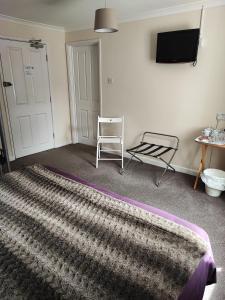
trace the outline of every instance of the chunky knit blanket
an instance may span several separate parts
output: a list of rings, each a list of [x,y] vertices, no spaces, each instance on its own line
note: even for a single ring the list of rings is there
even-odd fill
[[[0,299],[25,299],[29,300],[36,299],[135,299],[139,300],[156,299],[164,300],[177,299],[188,280],[198,265],[201,258],[206,251],[206,244],[199,237],[189,230],[168,220],[113,198],[83,184],[65,178],[39,165],[36,165],[4,176],[0,182]]]

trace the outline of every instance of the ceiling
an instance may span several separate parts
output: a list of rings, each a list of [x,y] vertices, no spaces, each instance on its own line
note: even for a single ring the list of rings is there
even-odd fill
[[[97,8],[104,7],[105,3],[105,0],[0,0],[0,14],[40,23],[63,27],[68,30],[89,28],[93,27],[94,17],[94,12]],[[215,2],[219,0],[198,1],[200,0],[107,0],[107,6],[116,8],[117,9],[120,21],[132,20],[145,17],[149,14],[150,15],[166,9],[170,10],[174,8],[179,9],[179,7],[187,8],[194,5],[206,2]]]

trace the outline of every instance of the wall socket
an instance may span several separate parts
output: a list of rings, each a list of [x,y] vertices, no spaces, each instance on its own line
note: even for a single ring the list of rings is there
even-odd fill
[[[217,113],[216,118],[218,121],[222,121],[221,120],[225,121],[225,113]]]
[[[113,84],[113,78],[109,77],[107,79],[107,83],[109,84]]]

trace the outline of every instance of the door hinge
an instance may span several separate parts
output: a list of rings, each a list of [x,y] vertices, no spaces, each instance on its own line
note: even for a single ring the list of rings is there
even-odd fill
[[[53,131],[53,140],[55,137],[55,135]]]
[[[48,55],[46,53],[46,61],[48,61]]]
[[[4,87],[8,87],[12,86],[12,83],[10,82],[3,81],[3,85]]]
[[[52,102],[51,95],[50,97],[50,102]]]

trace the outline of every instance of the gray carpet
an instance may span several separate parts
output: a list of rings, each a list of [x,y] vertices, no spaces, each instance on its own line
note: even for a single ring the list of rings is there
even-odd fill
[[[112,161],[100,162],[98,170],[95,167],[95,147],[78,144],[55,149],[18,159],[12,163],[12,169],[16,169],[35,163],[39,163],[52,166],[85,179],[91,182],[115,192],[138,200],[167,211],[198,225],[205,229],[209,235],[211,242],[217,266],[220,270],[218,273],[218,283],[208,291],[208,296],[204,299],[219,300],[225,300],[225,193],[219,198],[214,198],[210,197],[205,194],[203,185],[201,185],[197,191],[193,190],[194,177],[179,173],[174,174],[170,172],[165,176],[159,188],[156,188],[154,182],[163,170],[157,167],[144,164],[144,165],[134,162],[128,171],[123,176],[119,174],[119,163]]]

